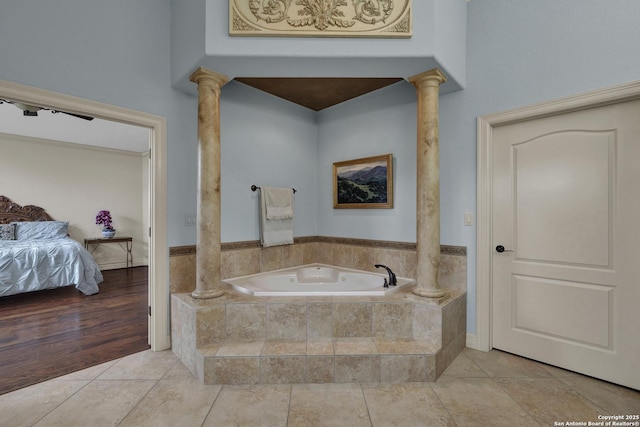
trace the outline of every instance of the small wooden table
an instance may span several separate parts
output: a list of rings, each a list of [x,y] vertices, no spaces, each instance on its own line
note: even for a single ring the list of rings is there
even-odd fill
[[[124,237],[102,238],[85,238],[84,241],[85,247],[88,251],[91,244],[95,246],[91,252],[92,254],[97,248],[100,244],[109,243],[118,243],[120,247],[126,250],[126,264],[127,268],[131,267],[133,266],[132,249],[132,237]],[[126,248],[121,246],[120,243],[126,243]]]

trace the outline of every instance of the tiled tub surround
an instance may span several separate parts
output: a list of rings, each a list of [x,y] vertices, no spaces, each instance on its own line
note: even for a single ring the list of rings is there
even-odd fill
[[[415,382],[434,381],[466,345],[466,292],[450,290],[450,298],[439,304],[414,295],[408,287],[385,297],[255,297],[229,290],[220,298],[196,301],[188,294],[174,294],[171,301],[172,321],[172,350],[192,373],[206,384],[311,383],[352,382]]]
[[[172,283],[172,350],[204,384],[310,383],[341,382],[411,382],[434,381],[466,345],[466,258],[464,248],[443,247],[440,272],[441,285],[451,296],[439,303],[413,295],[409,286],[385,297],[252,297],[229,289],[223,297],[207,300],[195,300],[188,293],[192,288],[180,289]],[[260,249],[253,241],[223,245],[222,260],[223,277],[231,277],[316,262],[372,271],[376,262],[388,265],[399,276],[412,277],[415,273],[415,245],[401,243],[325,238],[297,239],[294,245]],[[193,251],[186,247],[182,256],[172,250],[172,271],[178,258],[184,259],[178,264],[187,271],[170,273],[172,278],[188,278]]]
[[[312,263],[319,263],[374,272],[380,272],[373,266],[380,263],[388,266],[400,277],[416,278],[416,244],[411,243],[312,236],[295,239],[295,244],[291,245],[261,248],[258,241],[223,243],[221,257],[221,277],[226,278],[242,276]],[[195,246],[171,247],[170,254],[170,285],[171,293],[179,293],[192,292],[195,288],[196,265]],[[466,248],[462,247],[442,245],[441,249],[439,279],[440,287],[448,289],[466,290],[466,271],[467,267]]]

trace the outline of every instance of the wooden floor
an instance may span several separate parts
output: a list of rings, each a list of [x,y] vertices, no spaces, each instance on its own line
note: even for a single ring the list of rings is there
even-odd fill
[[[4,297],[0,297],[0,394],[4,393],[137,352],[148,349],[148,325],[147,316],[148,298],[148,267],[103,271],[104,281],[99,285],[100,293],[88,297],[77,290],[73,286]]]

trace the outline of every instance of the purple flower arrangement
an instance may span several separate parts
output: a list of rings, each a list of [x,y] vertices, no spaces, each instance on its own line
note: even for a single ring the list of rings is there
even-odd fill
[[[113,221],[110,212],[107,210],[101,210],[96,217],[96,224],[101,225],[102,225],[104,230],[113,230],[112,221]]]

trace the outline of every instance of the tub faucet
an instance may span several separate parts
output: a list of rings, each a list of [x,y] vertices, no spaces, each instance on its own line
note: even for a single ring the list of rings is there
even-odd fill
[[[388,273],[389,277],[388,282],[386,278],[385,277],[384,286],[386,289],[390,286],[395,286],[397,285],[397,281],[395,273],[388,267],[384,265],[380,264],[377,264],[373,267],[380,268],[384,268]]]

